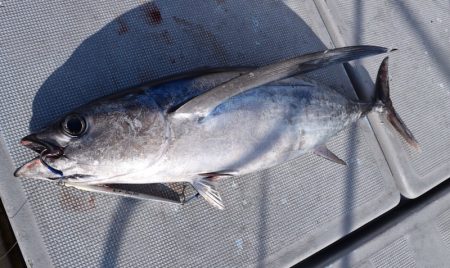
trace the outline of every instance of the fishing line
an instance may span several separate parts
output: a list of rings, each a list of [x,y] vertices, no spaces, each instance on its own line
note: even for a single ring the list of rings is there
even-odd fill
[[[186,190],[186,185],[187,184],[183,183],[183,186],[181,194],[181,200],[180,200],[182,205],[184,205],[190,202],[194,199],[198,199],[200,195],[200,193],[198,192],[192,196],[186,199],[186,194],[185,196]]]
[[[1,261],[6,258],[13,249],[18,245],[18,241],[16,240],[14,244],[0,257],[0,261]]]
[[[29,200],[30,196],[31,198],[35,192],[36,189],[39,185],[36,184],[32,189],[29,194],[26,194],[26,198],[17,210],[12,216],[8,216],[8,218],[12,219],[22,210],[25,205]],[[25,188],[22,181],[22,186],[25,191]]]
[[[46,149],[42,151],[39,158],[41,163],[46,167],[53,173],[61,177],[63,177],[63,172],[50,166],[47,162],[46,164],[45,157],[49,154],[45,154],[47,151],[47,149]],[[15,217],[22,209],[26,203],[27,203],[30,196],[27,196],[26,198],[17,211],[10,217],[11,219]],[[34,192],[34,191],[37,187],[37,184],[33,189],[33,190],[30,194]],[[0,259],[1,261],[1,257]]]

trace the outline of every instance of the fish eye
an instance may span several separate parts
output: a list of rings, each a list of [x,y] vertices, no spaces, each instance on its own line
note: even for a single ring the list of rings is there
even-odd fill
[[[74,137],[78,137],[84,134],[86,130],[87,126],[86,122],[83,116],[76,114],[71,114],[67,116],[66,117],[62,124],[63,131],[68,135]]]

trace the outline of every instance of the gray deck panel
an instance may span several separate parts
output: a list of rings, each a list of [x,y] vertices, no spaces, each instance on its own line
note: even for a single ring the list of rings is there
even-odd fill
[[[411,211],[396,221],[396,224],[373,237],[357,247],[344,253],[339,257],[332,261],[325,260],[320,266],[333,267],[333,268],[344,267],[447,267],[450,260],[450,188],[447,187],[446,192],[433,197],[431,201],[425,206]]]
[[[260,264],[276,267],[292,265],[398,204],[399,195],[380,149],[366,119],[345,131],[330,142],[329,147],[350,165],[343,167],[309,154],[271,170],[223,181],[221,187],[226,210],[216,211],[201,200],[183,207],[82,192],[61,187],[49,182],[24,179],[19,182],[10,174],[15,167],[32,157],[33,153],[18,145],[18,140],[32,129],[36,129],[75,107],[92,99],[156,78],[204,66],[258,65],[331,46],[331,41],[312,1],[249,1],[183,2],[161,1],[139,5],[132,0],[118,3],[83,1],[63,4],[46,2],[11,2],[4,3],[0,11],[2,19],[0,100],[0,132],[5,144],[3,148],[8,155],[2,157],[2,187],[0,193],[9,215],[22,215],[20,219],[13,217],[11,221],[27,261],[50,261],[55,267],[132,266],[253,266]],[[352,95],[351,87],[342,67],[332,67],[309,75]],[[23,239],[30,234],[41,236],[36,239]]]
[[[51,267],[51,263],[47,249],[43,243],[43,239],[37,227],[37,218],[33,216],[33,212],[27,198],[26,194],[23,189],[21,181],[13,179],[10,174],[15,171],[3,140],[0,136],[0,174],[2,174],[2,178],[0,181],[0,194],[1,200],[4,206],[11,224],[22,253],[24,260],[28,267]]]
[[[450,34],[449,1],[385,1],[381,3],[377,1],[331,1],[317,0],[324,3],[332,20],[337,27],[334,32],[335,38],[341,40],[338,45],[367,44],[379,45],[399,49],[390,55],[391,96],[397,111],[420,143],[422,151],[417,153],[405,144],[397,134],[392,132],[377,116],[370,116],[370,121],[384,151],[401,193],[410,199],[419,196],[450,177],[450,85]],[[373,92],[373,83],[379,63],[370,59],[361,61],[354,68],[363,96]]]

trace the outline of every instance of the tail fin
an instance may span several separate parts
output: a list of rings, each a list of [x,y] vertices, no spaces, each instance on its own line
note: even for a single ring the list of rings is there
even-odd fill
[[[377,76],[375,87],[375,102],[380,105],[385,111],[386,118],[388,121],[394,128],[404,139],[409,145],[420,151],[420,147],[419,144],[405,124],[396,112],[393,106],[393,104],[390,98],[389,80],[388,73],[388,57],[385,57],[380,66]]]

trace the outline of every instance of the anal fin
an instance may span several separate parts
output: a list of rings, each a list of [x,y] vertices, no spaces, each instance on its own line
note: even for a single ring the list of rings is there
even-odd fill
[[[198,192],[207,202],[213,206],[222,210],[224,209],[224,207],[219,191],[215,188],[217,188],[217,178],[215,177],[200,177],[202,178],[195,179],[192,183],[193,186]]]
[[[332,152],[325,146],[327,145],[320,145],[316,147],[315,146],[314,153],[317,155],[322,157],[326,159],[342,165],[347,165],[345,161],[341,159]]]

